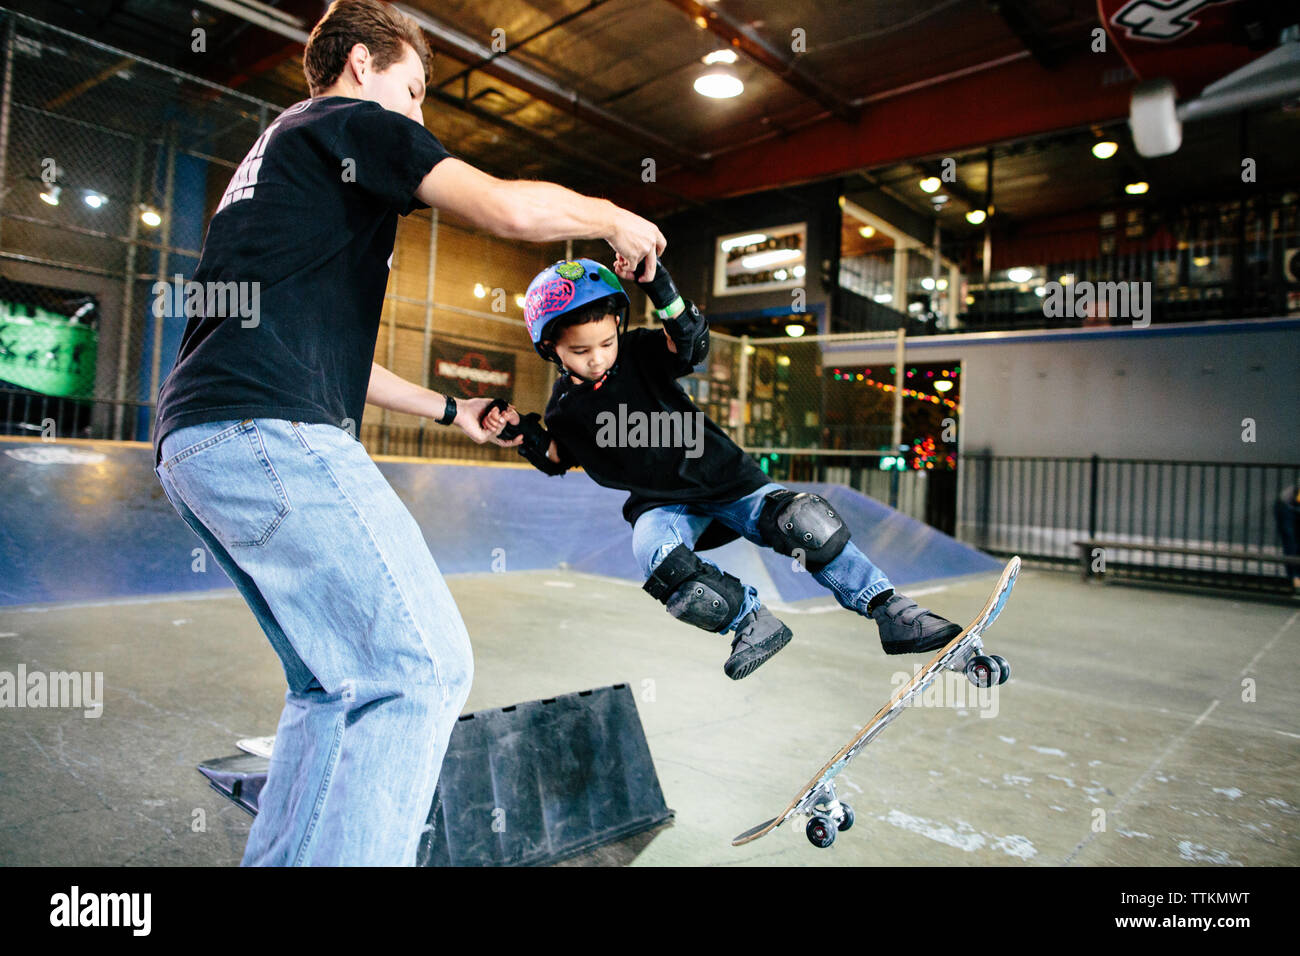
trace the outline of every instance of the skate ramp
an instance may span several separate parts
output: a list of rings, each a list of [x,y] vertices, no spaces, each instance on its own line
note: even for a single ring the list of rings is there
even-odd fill
[[[0,605],[106,600],[223,589],[232,586],[214,560],[196,561],[200,542],[170,506],[152,470],[152,450],[147,444],[88,441],[58,442],[0,439],[0,495],[5,515],[0,527]],[[443,574],[504,572],[562,567],[641,582],[642,578],[631,551],[631,529],[620,515],[625,494],[599,486],[580,471],[550,478],[528,467],[379,460],[379,468],[418,521]],[[789,487],[821,493],[841,512],[856,542],[897,584],[997,570],[999,562],[869,498],[839,485],[793,483]],[[740,540],[707,552],[710,558],[743,580],[788,602],[827,594],[809,574],[795,570],[792,560]]]

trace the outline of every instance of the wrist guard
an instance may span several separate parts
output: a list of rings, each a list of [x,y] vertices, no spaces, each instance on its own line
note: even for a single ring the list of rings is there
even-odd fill
[[[659,263],[656,269],[655,278],[648,282],[638,281],[638,285],[648,297],[655,309],[656,317],[663,320],[675,317],[684,310],[685,305],[668,271]]]
[[[524,440],[516,449],[527,461],[547,475],[560,475],[567,471],[567,466],[552,461],[546,454],[552,439],[540,421],[541,417],[537,412],[520,416],[520,423],[516,425],[508,423],[503,427],[497,437],[503,441],[511,441],[522,433]],[[509,405],[503,400],[495,398],[485,411],[484,416],[493,409],[505,410]]]
[[[707,321],[693,303],[685,302],[683,311],[674,318],[664,320],[663,325],[676,347],[678,355],[693,367],[701,363],[709,352],[709,330]]]

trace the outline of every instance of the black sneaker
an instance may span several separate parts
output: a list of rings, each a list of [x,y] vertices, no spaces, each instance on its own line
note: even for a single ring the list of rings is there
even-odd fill
[[[731,645],[732,651],[724,666],[724,673],[733,680],[739,680],[747,676],[763,663],[782,649],[792,639],[792,631],[765,608],[761,606],[741,620],[737,628],[736,636]]]
[[[872,616],[879,628],[882,646],[886,654],[901,654],[933,651],[943,647],[960,633],[962,628],[927,609],[921,607],[914,601],[902,595],[894,594],[889,600],[875,610]]]

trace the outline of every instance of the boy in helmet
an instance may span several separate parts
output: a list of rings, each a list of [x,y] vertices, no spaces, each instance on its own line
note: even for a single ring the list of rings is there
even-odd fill
[[[756,590],[696,554],[743,536],[754,543],[797,558],[844,606],[876,621],[886,654],[937,650],[958,634],[960,628],[894,591],[887,578],[849,539],[849,531],[829,503],[817,495],[795,492],[773,482],[718,426],[698,411],[676,381],[702,363],[709,348],[708,324],[696,307],[682,298],[661,262],[651,280],[644,282],[620,254],[613,272],[591,259],[560,261],[533,278],[525,297],[525,322],[536,351],[562,371],[544,414],[520,415],[499,405],[486,414],[483,425],[509,439],[522,434],[519,453],[549,476],[579,464],[596,483],[630,492],[622,513],[633,528],[633,551],[647,578],[644,588],[676,618],[708,631],[735,634],[723,671],[734,680],[745,677],[790,642],[791,630],[759,603]],[[638,282],[652,302],[663,329],[626,329],[629,301],[618,276]]]

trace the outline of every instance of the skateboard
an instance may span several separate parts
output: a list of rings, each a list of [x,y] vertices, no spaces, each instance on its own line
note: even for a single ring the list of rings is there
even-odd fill
[[[1275,11],[1261,12],[1240,0],[1098,0],[1099,19],[1116,48],[1140,82],[1133,92],[1130,107],[1130,126],[1137,151],[1144,157],[1167,156],[1180,148],[1184,122],[1284,101],[1300,93],[1300,43],[1275,43],[1274,23],[1290,22]],[[1264,43],[1276,48],[1262,55]]]
[[[953,670],[965,674],[977,687],[986,688],[1005,683],[1010,675],[1010,667],[1003,657],[984,654],[982,634],[998,617],[1005,605],[1019,573],[1021,562],[1017,555],[1009,560],[980,612],[973,621],[946,645],[909,681],[895,692],[888,701],[849,743],[833,756],[807,784],[781,814],[738,835],[732,841],[732,846],[740,846],[758,839],[774,830],[791,817],[802,814],[811,817],[805,829],[810,842],[822,849],[834,843],[836,832],[848,830],[854,822],[853,808],[836,798],[834,779],[856,755],[899,715],[911,700],[924,691],[943,670]]]

